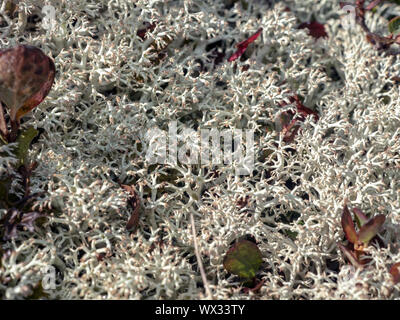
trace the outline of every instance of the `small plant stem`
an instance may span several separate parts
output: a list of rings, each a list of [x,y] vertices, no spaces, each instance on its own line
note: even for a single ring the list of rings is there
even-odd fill
[[[190,213],[190,216],[192,231],[194,245],[196,257],[200,271],[202,279],[208,299],[212,300],[213,299],[211,291],[209,287],[206,275],[202,261],[201,257],[199,252],[197,239],[196,234],[195,224],[194,220],[193,213]]]
[[[381,36],[375,33],[371,32],[370,28],[366,25],[365,17],[366,11],[369,11],[376,7],[381,1],[377,1],[371,2],[368,6],[364,8],[365,0],[358,0],[356,3],[357,10],[356,17],[356,21],[358,25],[360,25],[363,30],[367,36],[367,41],[374,45],[376,49],[381,50],[387,50],[390,54],[395,55],[400,53],[400,51],[389,52],[390,47],[396,43],[400,44],[396,38],[393,39],[392,36],[388,37]]]
[[[7,136],[8,134],[6,122],[5,120],[3,106],[1,102],[0,103],[0,128],[1,140],[6,143],[7,143]]]
[[[10,132],[8,141],[11,142],[15,142],[17,138],[18,131],[20,126],[19,120],[12,120],[12,118],[10,122],[11,124],[11,132]]]

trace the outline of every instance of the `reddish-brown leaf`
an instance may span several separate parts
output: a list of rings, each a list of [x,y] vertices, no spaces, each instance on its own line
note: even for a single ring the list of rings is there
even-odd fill
[[[354,244],[358,243],[358,238],[350,212],[346,204],[344,206],[342,215],[341,220],[342,227],[346,237],[348,241]]]
[[[239,58],[246,50],[248,46],[258,38],[261,33],[263,29],[261,27],[257,32],[252,35],[252,36],[236,45],[238,49],[237,50],[236,52],[231,55],[228,59],[229,62],[231,62]]]
[[[295,104],[296,106],[297,111],[300,115],[300,119],[298,120],[305,120],[305,118],[309,115],[313,115],[317,121],[318,119],[319,121],[319,116],[317,112],[303,105],[301,101],[297,95],[295,94],[289,98],[290,104]],[[281,108],[289,104],[284,101],[280,103]],[[292,114],[290,115],[294,116],[294,112],[288,111],[287,114]]]
[[[132,208],[132,213],[130,218],[126,226],[127,229],[135,231],[139,223],[140,211],[139,212],[140,206],[140,199],[134,187],[133,186],[125,185],[121,184],[120,186],[131,195],[128,199],[128,202]]]
[[[390,274],[392,275],[394,283],[396,284],[400,282],[400,263],[395,263],[390,269]]]
[[[337,244],[350,263],[354,266],[361,269],[362,265],[358,260],[355,254],[340,243],[337,243]]]
[[[296,104],[297,110],[304,118],[308,116],[308,115],[312,115],[317,119],[315,120],[319,120],[319,116],[318,113],[303,105],[298,96],[296,95],[295,95],[291,98],[291,102],[295,102]]]
[[[398,76],[393,76],[391,79],[391,80],[396,82],[399,83],[400,83],[400,77]]]
[[[147,32],[149,32],[150,30],[150,32],[154,30],[156,26],[156,23],[151,23],[153,24],[149,24],[144,28],[137,31],[137,36],[138,36],[142,39],[144,40],[146,36]]]
[[[377,234],[385,221],[385,216],[383,215],[379,215],[372,218],[360,228],[360,230],[358,234],[358,238],[360,242],[364,243],[364,245],[368,245],[369,241],[373,239]]]
[[[386,37],[385,37],[369,32],[366,36],[367,41],[381,49],[385,49],[389,48],[392,44],[396,42],[396,38]]]
[[[365,9],[366,10],[371,10],[379,4],[382,0],[375,0],[371,2]]]
[[[327,38],[328,36],[328,34],[326,33],[324,25],[315,21],[314,22],[308,23],[303,23],[299,25],[298,29],[302,29],[306,28],[309,30],[309,34],[316,39],[322,38],[320,37]]]
[[[20,119],[23,115],[27,113],[33,109],[43,101],[50,91],[52,86],[54,82],[55,74],[55,66],[53,62],[50,58],[46,58],[48,59],[48,68],[47,79],[42,85],[42,86],[38,92],[28,99],[18,111],[17,114],[17,119]]]
[[[298,96],[295,95],[289,98],[290,103],[296,105],[297,115],[293,112],[289,110],[284,112],[280,115],[278,120],[282,129],[284,136],[283,140],[286,142],[292,142],[297,134],[300,128],[298,121],[304,121],[308,115],[312,115],[316,120],[320,119],[318,113],[303,105]],[[284,101],[280,103],[281,108],[285,106],[289,104]]]
[[[12,120],[16,121],[24,114],[28,112],[42,102],[50,90],[54,80],[55,71],[54,62],[38,48],[27,45],[21,45],[16,47],[7,49],[0,51],[0,99],[10,110],[10,116]]]
[[[286,143],[291,143],[294,139],[298,132],[300,128],[300,126],[297,121],[297,119],[292,119],[289,123],[284,125],[282,131],[284,135],[283,141],[288,142]]]

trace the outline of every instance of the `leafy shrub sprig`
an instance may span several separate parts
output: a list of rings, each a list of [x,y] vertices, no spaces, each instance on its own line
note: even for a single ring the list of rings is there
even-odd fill
[[[33,139],[37,136],[38,130],[31,127],[19,133],[20,118],[41,103],[48,94],[53,84],[55,75],[55,66],[52,60],[39,49],[28,45],[21,45],[0,51],[0,143],[7,144],[16,142],[15,156],[18,160],[15,170],[22,178],[22,186],[25,192],[21,199],[10,193],[10,185],[15,178],[15,174],[0,178],[0,201],[7,210],[6,214],[0,221],[2,237],[6,241],[16,237],[18,228],[24,227],[33,232],[33,222],[43,214],[36,212],[27,212],[27,204],[36,196],[30,193],[30,178],[38,163],[28,161],[28,151]],[[8,125],[5,112],[8,108]]]
[[[358,232],[357,232],[349,210],[345,203],[341,219],[341,224],[346,237],[349,242],[348,246],[345,246],[339,243],[339,247],[351,263],[355,266],[360,267],[368,261],[362,258],[364,255],[364,250],[368,247],[372,240],[376,239],[379,242],[377,235],[385,221],[385,216],[380,214],[370,219],[358,208],[354,208],[353,211],[358,228]]]
[[[8,142],[16,142],[21,117],[33,109],[42,102],[49,92],[53,84],[55,75],[55,66],[52,60],[39,49],[35,47],[27,45],[21,45],[16,47],[7,49],[0,51],[0,131],[3,141]],[[6,121],[4,114],[3,105],[9,109],[9,113],[11,132],[8,131]]]
[[[371,2],[365,7],[365,0],[357,0],[355,4],[356,23],[360,25],[363,30],[366,34],[367,39],[378,51],[384,50],[388,50],[394,44],[400,44],[400,37],[397,33],[400,29],[400,24],[397,17],[393,19],[388,23],[388,27],[390,34],[389,36],[383,36],[372,32],[366,23],[365,19],[365,15],[367,11],[371,11],[382,2],[385,0],[376,0]],[[347,2],[340,2],[341,8],[350,5],[354,6],[354,4]]]

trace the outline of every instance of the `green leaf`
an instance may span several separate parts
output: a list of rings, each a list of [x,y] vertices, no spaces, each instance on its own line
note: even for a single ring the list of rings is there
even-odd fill
[[[353,212],[356,219],[357,226],[360,228],[366,223],[368,222],[368,218],[361,210],[357,208],[353,208]]]
[[[400,33],[400,16],[399,16],[390,20],[388,24],[388,28],[390,33],[396,35],[399,33]]]
[[[31,295],[26,298],[28,300],[37,300],[45,298],[47,299],[49,298],[49,294],[45,292],[42,283],[42,281],[40,281],[33,289]]]
[[[355,230],[354,224],[349,210],[346,204],[345,203],[343,210],[341,221],[342,227],[346,237],[348,241],[354,244],[358,242],[358,236]]]
[[[295,241],[298,234],[298,232],[294,232],[286,229],[282,231],[292,240]]]
[[[26,163],[26,159],[28,152],[29,147],[32,141],[38,134],[38,130],[34,129],[33,127],[29,127],[19,135],[16,141],[18,145],[16,152],[16,156],[19,160],[19,162],[18,166],[23,165]]]
[[[262,263],[262,255],[257,245],[250,241],[246,240],[241,240],[231,247],[224,258],[223,264],[225,269],[229,272],[239,276],[239,277],[248,281],[249,280],[254,278]]]
[[[385,221],[385,216],[383,215],[379,215],[371,219],[365,224],[362,226],[360,230],[358,235],[359,237],[359,241],[365,244],[366,245],[368,245],[369,241],[373,239],[377,234]]]
[[[241,4],[244,10],[247,10],[249,5],[247,1],[243,0],[241,0]]]

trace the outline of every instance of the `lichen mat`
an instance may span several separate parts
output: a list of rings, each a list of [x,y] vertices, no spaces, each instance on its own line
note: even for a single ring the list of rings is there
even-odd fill
[[[52,299],[202,299],[209,295],[217,299],[399,299],[399,284],[394,284],[389,268],[399,261],[400,189],[400,85],[391,79],[400,76],[399,55],[391,55],[371,45],[359,24],[347,30],[342,27],[339,0],[261,1],[194,0],[190,1],[49,1],[54,8],[54,20],[35,20],[34,15],[49,17],[35,1],[25,0],[16,8],[8,8],[0,28],[11,26],[7,37],[0,37],[1,50],[24,43],[38,47],[54,61],[56,73],[51,91],[41,104],[24,117],[21,128],[33,127],[42,133],[32,142],[27,156],[39,164],[30,178],[30,193],[41,195],[29,200],[26,210],[45,214],[45,220],[36,222],[33,230],[20,228],[13,240],[0,240],[0,299],[37,297]],[[148,163],[145,156],[149,147],[145,141],[146,132],[155,126],[168,133],[168,124],[176,120],[178,133],[183,129],[254,130],[254,167],[251,175],[235,175],[236,162],[218,164]],[[336,243],[347,243],[341,221],[345,198],[350,209],[358,208],[369,218],[382,214],[386,219],[379,234],[386,247],[369,246],[364,249],[370,261],[360,269],[350,265]],[[255,278],[245,284],[237,275],[228,273],[223,264],[226,253],[241,239],[255,243],[262,255],[262,263],[254,268]],[[11,145],[0,145],[0,182],[6,175],[16,175],[8,190],[18,199],[24,197],[23,178],[12,170],[17,161]],[[379,13],[365,12],[365,20],[371,31],[387,30],[387,22],[400,6],[385,0]],[[126,227],[133,210],[127,200],[133,197],[117,182],[135,188],[140,200],[140,212],[133,232]],[[250,38],[262,28],[261,32],[233,62],[227,59],[238,50],[237,45]],[[205,277],[201,275],[198,256],[201,260]],[[0,208],[0,221],[8,211]]]

